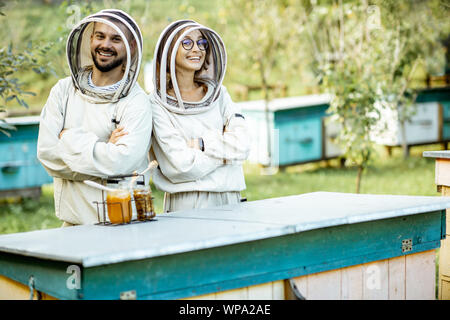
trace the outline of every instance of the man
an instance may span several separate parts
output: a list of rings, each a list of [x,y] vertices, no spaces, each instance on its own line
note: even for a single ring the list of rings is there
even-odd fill
[[[71,76],[61,80],[52,88],[48,99],[41,113],[37,155],[41,163],[54,178],[54,188],[55,210],[57,217],[63,221],[63,226],[97,223],[104,215],[97,215],[97,207],[93,202],[102,200],[102,192],[83,183],[83,179],[102,183],[106,177],[145,171],[148,165],[148,153],[152,128],[152,117],[150,104],[146,94],[136,82],[138,76],[142,55],[142,35],[135,21],[121,10],[102,10],[84,19],[71,31],[67,43],[67,55]]]

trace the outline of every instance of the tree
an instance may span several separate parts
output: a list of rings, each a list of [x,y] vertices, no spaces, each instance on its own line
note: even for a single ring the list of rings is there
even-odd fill
[[[298,68],[298,55],[296,38],[298,33],[296,26],[298,22],[295,11],[290,1],[253,0],[233,0],[228,3],[227,12],[229,17],[236,20],[239,30],[235,30],[232,34],[238,46],[232,47],[231,53],[239,55],[241,64],[238,68],[242,71],[254,70],[257,74],[265,103],[265,108],[267,132],[267,146],[269,163],[273,165],[272,144],[269,114],[269,103],[272,98],[271,87],[274,73],[283,74],[283,79],[277,79],[282,82],[287,80],[289,74]]]
[[[383,54],[380,58],[383,62],[381,66],[384,76],[381,80],[383,95],[383,100],[388,106],[396,111],[400,125],[404,158],[408,157],[408,150],[405,126],[411,119],[417,111],[417,107],[414,102],[418,92],[413,86],[412,81],[419,66],[424,66],[427,71],[433,73],[436,68],[444,70],[445,66],[445,51],[441,41],[448,36],[450,27],[448,16],[448,7],[443,6],[440,1],[401,1],[385,0],[379,1],[380,21],[380,31],[383,35],[382,40]]]
[[[311,8],[305,11],[303,17],[305,50],[310,50],[312,58],[312,67],[318,75],[320,84],[331,93],[333,97],[328,112],[332,115],[331,120],[340,124],[341,128],[337,141],[341,146],[344,154],[347,159],[356,163],[358,170],[356,182],[356,193],[360,192],[361,181],[362,175],[370,160],[374,150],[374,144],[371,139],[371,132],[381,116],[375,104],[381,97],[380,87],[378,80],[381,76],[380,62],[379,55],[382,50],[379,39],[380,33],[374,32],[375,28],[368,23],[370,14],[367,3],[363,1],[359,3],[338,1],[340,2],[324,6],[318,5],[313,2]]]
[[[313,0],[310,9],[304,11],[303,20],[304,30],[303,35],[305,50],[310,49],[312,65],[318,76],[320,82],[334,97],[330,105],[329,111],[332,115],[332,119],[340,124],[342,128],[337,141],[342,147],[346,158],[356,163],[358,170],[356,182],[356,193],[360,192],[362,174],[369,163],[374,150],[371,132],[376,129],[380,119],[380,105],[391,107],[398,112],[400,123],[404,125],[414,115],[415,107],[413,103],[415,96],[411,83],[412,77],[420,61],[436,52],[441,52],[438,34],[444,28],[428,23],[439,16],[433,11],[431,2],[418,0],[409,2],[391,1],[379,1],[369,5],[367,0],[357,1],[345,1],[339,0],[327,5],[318,5]],[[434,2],[434,7],[438,6],[438,2]]]
[[[26,49],[21,52],[14,52],[12,44],[7,47],[0,48],[0,96],[4,102],[0,104],[0,111],[3,112],[6,110],[8,102],[14,100],[20,105],[29,108],[23,97],[25,95],[34,95],[34,92],[24,91],[24,84],[17,76],[18,71],[31,70],[39,74],[47,72],[47,67],[40,63],[39,63],[36,51],[40,55],[45,55],[49,48],[49,46],[37,47],[33,47],[31,40],[27,45]],[[14,130],[15,128],[0,118],[0,132],[9,136],[8,130]],[[0,1],[0,9],[4,7],[4,3]],[[4,17],[5,15],[1,10],[0,15]]]

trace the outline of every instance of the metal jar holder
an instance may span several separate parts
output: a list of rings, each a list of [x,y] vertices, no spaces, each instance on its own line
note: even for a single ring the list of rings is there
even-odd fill
[[[92,201],[96,205],[98,222],[94,225],[111,226],[115,226],[153,221],[156,221],[155,217],[156,215],[153,209],[153,202],[154,198],[152,195],[150,198],[151,203],[149,204],[147,203],[146,199],[142,199],[138,200],[134,199],[133,192],[130,192],[131,200],[129,200],[127,204],[129,212],[132,212],[132,204],[134,201],[136,207],[136,202],[142,202],[142,207],[146,213],[150,213],[150,216],[146,216],[144,220],[132,219],[131,218],[129,222],[125,222],[124,211],[126,211],[123,206],[125,202],[109,202],[109,205],[121,205],[120,211],[122,215],[122,223],[112,223],[106,220],[108,214],[107,209],[108,204],[105,198],[105,191],[102,190],[102,201]],[[141,186],[145,186],[145,178],[143,174],[135,175],[137,174],[132,174],[128,175],[121,175],[108,177],[106,180],[106,184],[119,184],[119,182],[131,177],[138,177],[138,179],[142,179],[141,181],[137,180],[136,184]],[[146,205],[150,205],[149,209]]]

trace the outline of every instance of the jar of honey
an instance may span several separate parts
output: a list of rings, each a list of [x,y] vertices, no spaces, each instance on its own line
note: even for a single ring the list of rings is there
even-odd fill
[[[133,191],[134,200],[136,207],[137,216],[137,220],[140,221],[151,220],[155,215],[152,198],[152,193],[150,187],[141,185],[142,186],[136,186]]]
[[[108,214],[109,219],[112,224],[118,224],[129,223],[132,217],[131,200],[131,194],[129,190],[125,184],[119,184],[119,187],[115,190],[107,193],[107,200],[106,198]]]

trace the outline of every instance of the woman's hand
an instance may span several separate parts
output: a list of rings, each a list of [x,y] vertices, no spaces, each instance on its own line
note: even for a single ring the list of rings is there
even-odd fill
[[[112,132],[110,137],[108,143],[111,143],[116,144],[121,137],[128,134],[128,132],[124,131],[124,127],[122,126],[120,126],[117,128]]]

